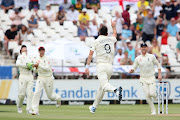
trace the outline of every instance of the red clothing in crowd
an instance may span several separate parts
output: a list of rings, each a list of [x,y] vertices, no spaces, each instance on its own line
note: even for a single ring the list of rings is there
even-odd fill
[[[163,37],[162,36],[161,44],[163,45],[167,45],[168,33],[163,31],[162,33],[161,33]]]
[[[122,13],[122,16],[126,24],[127,22],[129,26],[130,24],[130,16],[128,11],[124,10]]]

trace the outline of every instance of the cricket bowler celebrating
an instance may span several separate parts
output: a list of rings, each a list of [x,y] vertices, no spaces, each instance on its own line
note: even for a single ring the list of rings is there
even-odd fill
[[[44,87],[48,98],[52,100],[56,100],[57,102],[56,107],[60,107],[61,103],[61,97],[57,94],[53,92],[53,81],[54,77],[53,76],[53,72],[51,68],[49,59],[44,55],[45,53],[45,49],[44,47],[40,47],[39,50],[39,54],[41,55],[37,57],[36,64],[32,66],[37,68],[38,76],[36,84],[35,91],[32,101],[32,108],[33,112],[32,115],[39,115],[39,103],[41,92],[43,88]]]
[[[122,88],[120,86],[119,90],[115,87],[110,84],[109,81],[111,77],[113,70],[113,65],[112,67],[114,56],[114,45],[117,40],[116,38],[117,34],[116,27],[116,22],[112,22],[111,20],[111,24],[113,29],[113,33],[112,37],[108,37],[108,30],[106,26],[103,26],[100,30],[99,32],[100,36],[93,42],[88,58],[85,72],[87,75],[88,78],[89,76],[89,67],[94,51],[96,51],[96,57],[97,61],[96,64],[96,68],[98,79],[100,82],[100,86],[97,92],[95,101],[94,102],[89,108],[91,113],[95,113],[95,111],[102,99],[106,91],[107,92],[113,92],[117,94],[118,96],[118,100],[120,101],[122,97],[121,92],[122,92]]]
[[[33,89],[33,77],[32,73],[33,67],[32,68],[33,63],[33,59],[31,57],[27,56],[27,48],[24,44],[21,48],[20,53],[21,53],[18,57],[16,62],[16,66],[19,67],[20,76],[19,77],[19,85],[18,96],[17,105],[18,113],[22,113],[22,108],[24,97],[27,96],[27,108],[26,106],[27,113],[32,113],[32,105]]]
[[[140,82],[143,88],[144,92],[146,96],[146,99],[151,109],[151,114],[156,114],[156,111],[152,98],[155,99],[156,99],[156,90],[155,75],[155,65],[157,65],[158,71],[158,78],[160,82],[162,79],[161,71],[161,67],[158,61],[154,55],[152,54],[147,53],[148,47],[146,46],[148,45],[144,43],[142,44],[141,45],[141,50],[142,54],[137,57],[136,57],[135,61],[133,65],[133,68],[128,72],[130,73],[134,73],[139,65],[140,73]]]

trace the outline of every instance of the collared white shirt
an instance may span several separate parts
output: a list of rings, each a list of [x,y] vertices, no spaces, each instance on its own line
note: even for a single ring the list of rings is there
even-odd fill
[[[156,58],[153,54],[146,53],[144,57],[142,54],[135,58],[135,60],[133,66],[134,72],[137,68],[138,66],[140,70],[140,77],[150,77],[154,76],[155,72],[155,65],[157,65],[157,68],[160,69],[161,69],[161,66]]]

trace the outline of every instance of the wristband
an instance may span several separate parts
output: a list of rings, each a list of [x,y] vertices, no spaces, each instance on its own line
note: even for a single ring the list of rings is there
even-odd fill
[[[86,65],[86,69],[89,69],[89,65]]]

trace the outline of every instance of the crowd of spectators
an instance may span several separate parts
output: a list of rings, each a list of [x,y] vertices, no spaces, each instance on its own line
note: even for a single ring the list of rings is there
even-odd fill
[[[138,45],[140,40],[145,42],[149,41],[149,52],[155,55],[159,61],[165,65],[169,65],[168,59],[164,59],[167,57],[167,54],[161,54],[161,48],[168,45],[168,37],[175,37],[180,41],[180,0],[165,0],[164,2],[161,0],[154,0],[151,2],[144,0],[140,0],[137,2],[138,10],[136,11],[137,15],[136,23],[132,23],[130,18],[131,18],[129,11],[132,7],[128,4],[120,14],[117,10],[115,14],[111,20],[116,21],[117,35],[117,40],[123,43],[121,47],[116,45],[116,54],[114,64],[117,65],[131,65],[137,55],[141,54]],[[94,13],[98,13],[98,9],[101,8],[100,4],[100,0],[72,0],[72,4],[68,0],[64,0],[59,6],[59,10],[56,14],[51,8],[51,5],[47,4],[42,13],[42,15],[39,14],[38,9],[42,8],[43,4],[48,3],[46,2],[42,3],[42,6],[38,4],[38,0],[29,0],[29,10],[31,10],[31,16],[28,22],[28,26],[25,26],[21,23],[25,16],[21,11],[22,8],[14,8],[14,0],[2,0],[1,7],[7,14],[9,9],[14,9],[14,12],[9,16],[12,21],[12,25],[10,29],[5,32],[5,40],[4,44],[8,55],[8,42],[13,41],[17,41],[20,46],[23,41],[27,40],[27,34],[32,33],[34,29],[38,28],[38,21],[46,21],[47,25],[50,25],[52,21],[58,21],[60,25],[64,25],[64,21],[72,21],[78,28],[77,34],[81,41],[85,41],[86,37],[90,36],[96,38],[98,37],[98,31],[103,25],[107,25],[105,20],[104,24],[98,25],[95,17],[91,22],[90,20],[90,16],[87,12],[88,8],[94,10]],[[180,42],[177,43],[176,49],[177,55],[180,55]],[[131,41],[137,41],[136,46],[132,45]],[[162,37],[160,44],[157,40],[158,37]],[[91,33],[89,35],[88,29]]]

